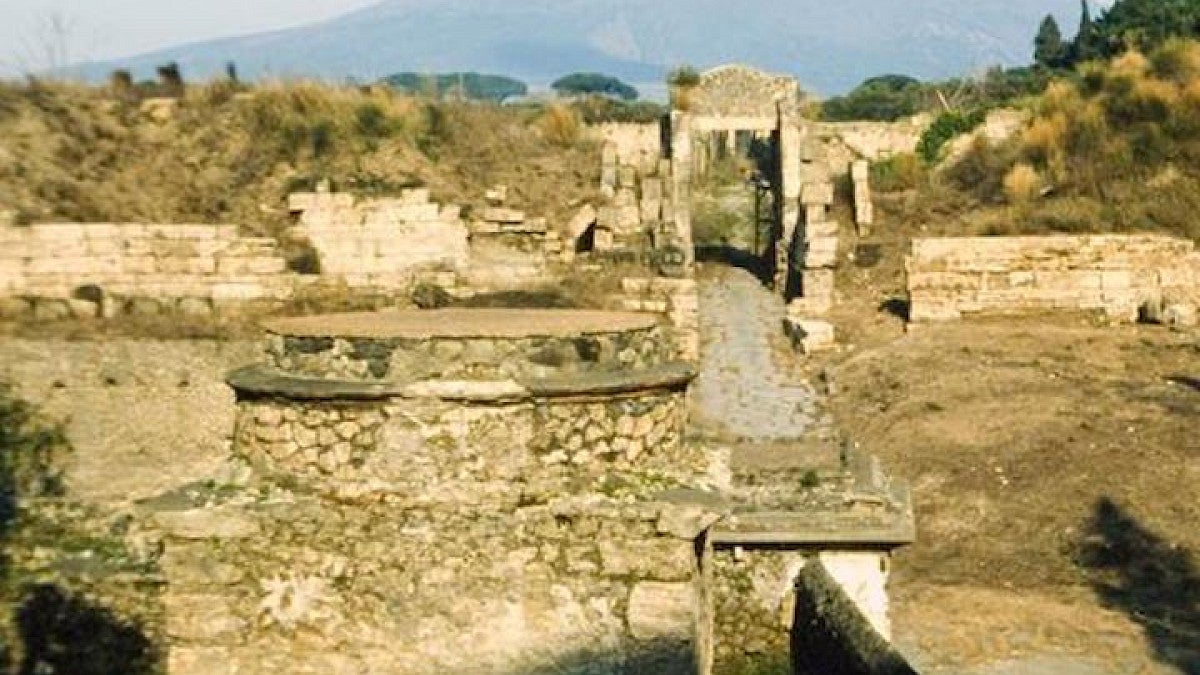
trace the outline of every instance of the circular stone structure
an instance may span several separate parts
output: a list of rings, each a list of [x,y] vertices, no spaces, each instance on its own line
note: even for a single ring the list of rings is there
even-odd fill
[[[676,351],[652,315],[580,310],[448,309],[444,310],[355,313],[282,319],[267,322],[270,363],[282,373],[329,379],[411,381],[437,377],[500,378],[509,377],[544,377],[568,373],[639,370],[660,365],[674,359]]]
[[[240,402],[233,450],[264,475],[283,475],[341,499],[382,498],[391,503],[493,503],[498,509],[572,491],[590,481],[637,482],[647,476],[665,476],[690,470],[698,464],[682,442],[686,413],[685,390],[695,374],[691,365],[680,361],[668,331],[648,314],[563,310],[454,309],[341,314],[268,321],[266,362],[233,372],[228,379]]]

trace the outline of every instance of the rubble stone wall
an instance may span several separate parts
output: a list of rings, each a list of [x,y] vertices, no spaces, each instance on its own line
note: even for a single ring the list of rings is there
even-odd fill
[[[61,318],[72,314],[113,315],[128,311],[148,313],[178,309],[190,313],[206,313],[229,304],[286,297],[290,289],[282,282],[286,262],[273,239],[240,237],[233,225],[94,224],[40,224],[0,228],[0,297],[8,298],[6,312],[34,311],[45,318]]]
[[[316,362],[280,362],[279,356],[336,350],[337,339],[296,337],[272,340],[267,361],[229,376],[239,396],[233,455],[252,468],[252,479],[208,506],[152,514],[162,534],[165,608],[171,675],[226,673],[396,673],[485,672],[694,673],[703,654],[706,610],[701,568],[704,536],[720,515],[698,505],[667,499],[663,492],[685,488],[709,471],[707,452],[683,439],[690,368],[619,359],[619,350],[605,372],[557,378],[526,372],[521,382],[501,378],[500,363],[540,348],[526,341],[527,320],[493,335],[492,342],[512,341],[512,349],[476,348],[451,335],[431,338],[436,353],[479,350],[481,369],[407,383],[407,372],[345,373],[336,358],[324,374]],[[615,314],[628,328],[630,345],[647,339],[646,323]],[[388,338],[361,338],[357,346],[396,362],[377,347]],[[555,339],[585,338],[582,327],[555,333]],[[418,347],[406,343],[392,346],[394,352]]]
[[[674,342],[678,347],[678,358],[692,362],[698,362],[700,357],[700,324],[698,283],[693,279],[674,279],[658,277],[623,278],[622,287],[623,294],[620,300],[620,308],[628,311],[647,312],[665,315],[674,331]]]
[[[263,500],[241,506],[158,514],[164,532],[169,673],[176,675],[248,674],[415,674],[451,672],[523,673],[554,672],[689,674],[695,672],[698,563],[691,538],[668,532],[671,505],[561,502],[513,507],[486,502],[457,509],[339,502],[289,494],[286,501]]]
[[[766,665],[788,662],[789,643],[796,607],[795,581],[811,560],[819,560],[853,604],[854,608],[875,631],[886,639],[890,636],[886,587],[889,571],[889,554],[881,551],[802,550],[795,547],[755,547],[733,548],[721,547],[714,553],[711,592],[716,622],[714,632],[715,675],[732,675],[749,670],[756,664],[763,671]]]
[[[1011,313],[1051,310],[1099,310],[1120,321],[1137,321],[1140,310],[1148,304],[1183,303],[1194,305],[1200,298],[1200,257],[1192,241],[1157,235],[1100,235],[1078,236],[1058,235],[1023,237],[928,238],[914,240],[906,261],[911,321],[952,320],[971,313]]]

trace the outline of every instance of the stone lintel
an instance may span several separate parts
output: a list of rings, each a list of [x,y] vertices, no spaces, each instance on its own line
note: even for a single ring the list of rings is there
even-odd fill
[[[900,512],[873,517],[849,513],[766,512],[740,513],[714,527],[713,541],[716,546],[774,546],[804,548],[816,550],[835,548],[875,549],[890,550],[913,543],[917,537],[911,511],[906,508]]]

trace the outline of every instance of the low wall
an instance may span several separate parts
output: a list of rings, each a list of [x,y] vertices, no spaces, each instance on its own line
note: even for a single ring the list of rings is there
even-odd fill
[[[1060,235],[1020,237],[927,238],[914,240],[906,264],[911,321],[953,320],[969,313],[1015,313],[1052,310],[1098,310],[1119,321],[1136,321],[1143,306],[1173,302],[1195,304],[1200,298],[1200,256],[1192,241],[1157,235],[1101,235],[1079,236]]]
[[[863,158],[874,161],[886,158],[898,154],[915,152],[921,137],[932,122],[932,117],[928,115],[920,115],[894,122],[827,122],[814,124],[814,131],[818,137],[837,138]]]
[[[308,243],[318,256],[321,276],[344,279],[348,286],[388,289],[406,288],[412,283],[415,271],[432,268],[456,270],[466,268],[469,259],[468,230],[458,206],[443,206],[430,202],[428,189],[406,190],[401,197],[358,201],[352,195],[341,193],[301,193],[290,195],[289,208],[298,215],[298,223],[291,235]]]
[[[630,278],[622,279],[622,295],[619,300],[622,310],[654,313],[666,316],[674,332],[674,342],[678,349],[678,358],[692,362],[698,362],[700,357],[699,289],[695,279],[674,279],[658,277]]]
[[[158,311],[164,308],[180,308],[187,312],[205,312],[224,304],[287,297],[291,286],[284,281],[286,263],[274,239],[239,237],[234,225],[93,224],[35,224],[27,227],[0,227],[0,296],[55,319],[51,314],[84,313],[113,315],[125,311]],[[13,305],[6,314],[20,308]]]

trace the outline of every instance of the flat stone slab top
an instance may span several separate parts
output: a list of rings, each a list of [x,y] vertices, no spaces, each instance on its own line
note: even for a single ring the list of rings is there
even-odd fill
[[[436,310],[404,310],[335,314],[267,320],[263,325],[268,332],[291,337],[333,337],[375,339],[488,338],[566,337],[623,332],[650,329],[656,325],[656,318],[649,314],[587,310],[529,309],[470,309],[457,308]]]

